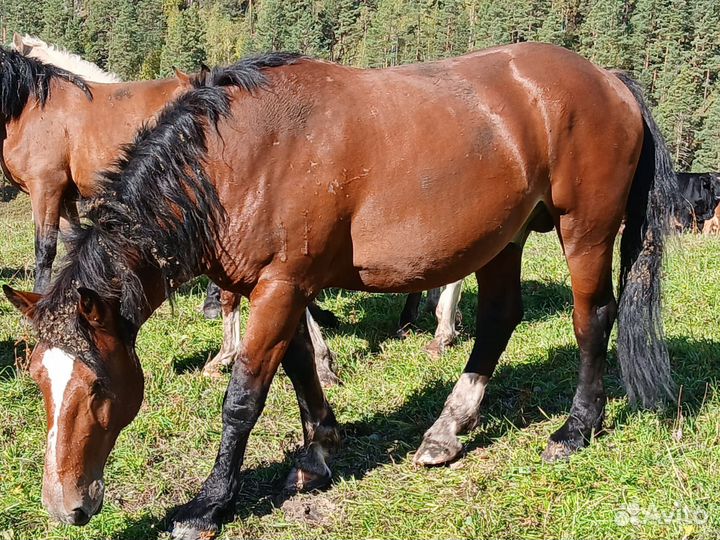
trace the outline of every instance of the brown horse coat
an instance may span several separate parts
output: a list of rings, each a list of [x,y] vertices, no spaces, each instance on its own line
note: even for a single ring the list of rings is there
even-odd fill
[[[313,489],[332,479],[325,459],[338,440],[337,424],[315,373],[309,334],[302,318],[306,305],[326,286],[382,292],[422,291],[475,273],[478,281],[476,339],[468,364],[414,458],[419,464],[434,465],[457,459],[463,449],[456,436],[476,425],[486,386],[522,314],[520,279],[522,249],[529,230],[557,230],[569,266],[574,298],[573,322],[580,355],[579,384],[566,422],[552,434],[544,458],[553,460],[584,447],[602,427],[605,401],[603,379],[609,334],[618,316],[618,356],[629,397],[651,406],[673,391],[660,318],[660,262],[676,186],[667,148],[635,82],[625,75],[608,72],[564,49],[540,43],[500,47],[440,62],[382,70],[359,70],[281,54],[250,59],[212,73],[213,85],[188,92],[160,115],[155,129],[142,131],[115,172],[105,173],[103,189],[86,216],[91,223],[78,230],[65,267],[45,298],[4,288],[11,301],[33,319],[41,338],[32,362],[60,361],[66,369],[42,386],[46,402],[54,379],[70,385],[76,397],[54,405],[67,412],[56,439],[60,445],[74,429],[90,433],[98,426],[78,388],[101,382],[96,406],[108,407],[106,438],[85,437],[79,450],[105,459],[116,434],[137,412],[143,382],[133,344],[140,326],[174,287],[203,272],[225,289],[250,297],[251,310],[240,358],[236,362],[223,406],[223,434],[214,468],[197,497],[173,517],[175,538],[205,538],[216,533],[240,486],[238,475],[249,435],[262,410],[272,380],[281,362],[297,393],[306,445],[288,479],[288,490]],[[63,520],[81,524],[99,509],[103,472],[75,460],[47,481],[62,486],[62,498],[51,488],[45,503]],[[612,285],[613,244],[623,215],[627,220],[620,251],[620,302],[616,302]]]
[[[226,253],[209,273],[225,287],[248,294],[261,279],[292,279],[309,298],[326,286],[388,292],[416,291],[442,285],[480,269],[509,243],[522,236],[538,205],[554,224],[573,223],[560,235],[571,255],[576,244],[605,245],[618,229],[644,136],[639,109],[632,95],[614,75],[563,49],[539,44],[492,49],[442,62],[366,71],[315,61],[303,61],[266,72],[273,92],[263,92],[262,99],[238,90],[233,95],[233,118],[221,124],[219,137],[211,141],[210,154],[220,156],[208,166],[230,220],[221,249]]]

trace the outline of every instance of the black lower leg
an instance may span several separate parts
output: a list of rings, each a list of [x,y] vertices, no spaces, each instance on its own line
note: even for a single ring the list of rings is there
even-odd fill
[[[47,227],[43,228],[38,226],[35,231],[35,246],[36,266],[34,292],[43,293],[48,287],[51,279],[52,267],[56,254],[57,249],[58,227]]]
[[[289,475],[285,486],[287,492],[305,491],[322,487],[331,481],[331,472],[325,461],[330,452],[337,447],[340,438],[336,418],[325,397],[317,372],[314,359],[315,355],[309,333],[305,324],[301,323],[299,330],[289,347],[282,364],[295,389],[303,428],[304,446],[297,458],[296,465]]]
[[[209,280],[206,292],[206,296],[202,308],[203,313],[207,319],[216,319],[222,313],[221,298],[221,288],[213,282]]]
[[[602,379],[605,367],[608,340],[616,315],[616,303],[610,291],[600,301],[587,303],[576,298],[576,308],[574,314],[574,321],[580,354],[580,367],[578,384],[569,415],[563,426],[551,435],[547,448],[543,454],[545,460],[552,461],[566,457],[589,443],[594,433],[598,433],[602,428],[606,398]]]
[[[398,324],[397,337],[401,339],[406,337],[410,326],[416,322],[419,314],[419,308],[422,297],[422,293],[412,293],[407,295],[405,304],[401,313]]]
[[[173,517],[173,539],[183,539],[211,537],[216,533],[224,516],[230,509],[239,487],[238,478],[249,435],[264,406],[269,386],[259,384],[255,377],[249,376],[241,362],[236,362],[223,405],[223,429],[220,447],[213,469],[197,496],[180,508]]]

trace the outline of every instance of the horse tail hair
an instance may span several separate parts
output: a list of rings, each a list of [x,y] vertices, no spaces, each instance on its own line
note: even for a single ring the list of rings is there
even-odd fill
[[[672,379],[668,349],[664,337],[661,313],[661,281],[663,253],[667,237],[671,230],[671,219],[677,204],[679,191],[670,156],[662,135],[645,101],[640,85],[624,72],[613,72],[633,95],[641,111],[644,128],[644,136],[641,154],[630,191],[626,209],[626,220],[620,248],[620,266],[617,352],[624,386],[632,404],[638,403],[647,408],[657,407],[666,399],[674,397],[675,386]]]

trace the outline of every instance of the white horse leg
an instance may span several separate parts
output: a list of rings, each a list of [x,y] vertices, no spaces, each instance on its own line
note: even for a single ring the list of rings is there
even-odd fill
[[[457,337],[458,333],[456,329],[456,319],[462,288],[463,279],[446,286],[439,299],[436,310],[436,315],[438,322],[434,339],[426,346],[426,350],[431,356],[436,357],[440,356],[444,351],[454,343]]]
[[[427,295],[426,302],[424,308],[426,312],[431,313],[436,313],[438,306],[444,287],[438,287],[427,291]]]
[[[339,383],[340,381],[334,370],[335,362],[335,355],[328,347],[322,335],[321,328],[312,316],[309,309],[306,309],[306,321],[314,352],[315,366],[320,381],[323,386],[331,386]]]
[[[222,345],[220,350],[213,359],[206,363],[203,369],[203,375],[211,377],[219,377],[224,369],[232,365],[240,352],[242,340],[241,335],[240,296],[222,291],[221,299],[223,318],[223,338]]]

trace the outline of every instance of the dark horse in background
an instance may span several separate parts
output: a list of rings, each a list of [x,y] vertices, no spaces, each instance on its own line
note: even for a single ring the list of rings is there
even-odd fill
[[[704,230],[706,222],[714,218],[720,205],[720,173],[678,173],[677,178],[682,202],[676,207],[675,218],[681,229],[695,232]]]
[[[602,380],[611,328],[618,317],[618,358],[629,399],[651,407],[673,392],[668,353],[663,339],[660,309],[660,265],[676,189],[670,158],[637,84],[625,74],[607,71],[560,47],[519,43],[436,62],[378,70],[360,70],[291,55],[274,54],[248,59],[212,73],[206,86],[187,92],[161,114],[155,127],[141,132],[116,171],[105,173],[103,185],[71,243],[65,267],[45,296],[4,288],[9,299],[32,320],[40,339],[31,359],[31,372],[41,387],[48,411],[48,436],[43,491],[44,504],[52,514],[69,523],[84,524],[100,509],[103,497],[103,468],[120,430],[135,417],[143,399],[143,376],[134,341],[142,324],[176,287],[204,272],[226,290],[249,297],[251,308],[241,355],[234,367],[223,405],[223,431],[215,465],[199,494],[173,516],[175,538],[208,538],[216,533],[239,488],[239,475],[249,435],[261,412],[275,371],[282,364],[297,393],[306,447],[287,480],[287,489],[312,489],[332,480],[326,459],[339,439],[338,426],[314,370],[312,346],[302,314],[321,289],[331,287],[380,292],[415,292],[451,282],[475,272],[478,283],[476,338],[467,366],[413,459],[420,465],[450,462],[462,453],[458,435],[476,425],[486,387],[522,313],[520,274],[523,245],[530,231],[557,231],[569,266],[574,300],[573,322],[580,354],[579,383],[566,422],[550,436],[544,459],[560,459],[585,446],[602,426],[606,399]],[[612,279],[613,245],[623,218],[626,224],[621,244],[619,302],[615,300]]]

